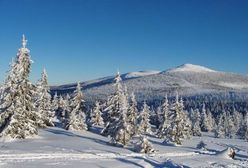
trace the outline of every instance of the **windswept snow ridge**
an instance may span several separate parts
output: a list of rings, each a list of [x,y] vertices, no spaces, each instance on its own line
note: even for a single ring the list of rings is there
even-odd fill
[[[170,72],[217,72],[213,70],[205,67],[204,66],[189,64],[184,64],[178,67],[167,71]]]

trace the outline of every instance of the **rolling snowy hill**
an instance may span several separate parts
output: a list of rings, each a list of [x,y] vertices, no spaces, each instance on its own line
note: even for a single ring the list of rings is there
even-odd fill
[[[123,82],[127,87],[129,93],[134,92],[137,96],[138,100],[149,99],[155,99],[163,97],[166,94],[170,95],[174,95],[176,90],[180,94],[185,96],[206,93],[215,93],[231,91],[232,92],[248,92],[248,76],[231,73],[222,72],[213,70],[202,66],[189,64],[185,64],[178,67],[161,72],[157,71],[144,71],[127,73],[122,75]],[[111,76],[89,81],[82,82],[82,87],[87,98],[92,99],[106,99],[107,95],[113,92],[112,85],[113,80],[114,76]],[[77,84],[69,84],[67,85],[57,86],[53,86],[51,89],[53,93],[57,92],[59,94],[67,93],[71,93],[75,88]]]

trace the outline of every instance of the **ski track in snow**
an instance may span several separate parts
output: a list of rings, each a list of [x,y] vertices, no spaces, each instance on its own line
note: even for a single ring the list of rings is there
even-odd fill
[[[130,158],[141,157],[148,158],[146,157],[163,158],[174,157],[191,156],[196,155],[199,153],[191,152],[187,152],[183,153],[170,153],[158,154],[160,153],[152,154],[142,154],[136,153],[126,154],[106,153],[30,153],[10,154],[0,154],[0,164],[2,161],[21,160],[31,160],[50,159],[68,159],[72,160],[83,159],[107,159],[126,158]]]

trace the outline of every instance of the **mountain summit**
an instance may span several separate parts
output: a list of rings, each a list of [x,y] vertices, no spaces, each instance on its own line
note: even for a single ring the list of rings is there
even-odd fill
[[[210,69],[203,66],[190,64],[184,64],[182,65],[177,67],[169,70],[166,72],[217,72],[214,70]]]

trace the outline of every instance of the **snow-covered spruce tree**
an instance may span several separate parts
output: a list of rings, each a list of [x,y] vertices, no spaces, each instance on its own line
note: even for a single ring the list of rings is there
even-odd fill
[[[161,119],[160,118],[161,122],[158,130],[158,134],[159,138],[164,138],[164,137],[166,134],[166,132],[170,124],[169,122],[170,122],[168,118],[169,112],[169,107],[167,95],[166,95],[163,103],[160,109],[162,114]]]
[[[223,114],[222,114],[218,117],[218,121],[214,131],[214,136],[217,138],[221,138],[225,137],[224,123],[225,121]]]
[[[53,97],[51,105],[52,106],[52,110],[55,114],[55,116],[58,109],[59,104],[59,100],[58,97],[57,92],[56,92]]]
[[[210,125],[206,111],[205,104],[204,102],[203,104],[201,114],[201,122],[200,127],[201,125],[201,130],[204,132],[208,132],[211,128],[210,129]]]
[[[60,95],[58,99],[57,106],[57,111],[56,109],[55,114],[58,119],[62,124],[65,118],[65,114],[64,110],[67,103],[65,103],[65,101],[62,95]],[[54,99],[53,103],[55,104],[53,104],[55,109],[56,105],[56,99]]]
[[[150,153],[154,153],[155,151],[152,145],[145,136],[140,136],[140,137],[139,141],[135,147],[135,151],[141,153],[145,153],[149,154]]]
[[[139,128],[138,129],[139,134],[151,134],[150,116],[150,111],[149,107],[144,100],[142,111],[140,112],[138,124]]]
[[[87,130],[88,128],[86,122],[86,118],[85,113],[83,107],[84,109],[83,103],[85,102],[83,99],[83,92],[82,94],[80,83],[78,82],[76,90],[74,92],[71,105],[71,112],[67,114],[69,114],[68,120],[65,126],[65,129],[69,130],[73,130],[78,131]]]
[[[38,82],[36,86],[37,97],[36,100],[36,104],[38,112],[42,117],[43,123],[47,126],[54,126],[53,120],[54,116],[54,113],[52,109],[51,100],[50,90],[49,88],[47,74],[45,68],[42,73],[42,77],[41,78]]]
[[[134,93],[132,93],[131,96],[131,98],[127,114],[127,120],[129,123],[131,127],[131,133],[132,135],[136,135],[138,130],[138,125],[136,124],[138,124],[137,120],[138,118],[138,114],[137,103]]]
[[[1,111],[0,132],[0,136],[4,137],[17,138],[21,139],[32,136],[38,134],[37,128],[39,123],[41,123],[41,118],[36,112],[36,108],[33,99],[35,95],[35,88],[28,79],[29,77],[32,62],[30,58],[30,51],[26,47],[27,41],[23,34],[22,44],[22,48],[19,49],[17,56],[14,62],[12,63],[11,68],[3,86],[2,94],[1,107],[0,105]]]
[[[234,137],[236,133],[235,131],[234,122],[233,124],[233,119],[229,112],[225,112],[224,110],[223,114],[220,115],[219,122],[216,129],[214,133],[215,133],[215,137],[222,138],[230,138]]]
[[[192,108],[191,112],[192,128],[192,134],[195,136],[199,136],[203,135],[201,133],[200,123],[201,119],[200,113],[198,109],[194,110]]]
[[[240,138],[248,140],[248,114],[247,114],[242,118],[241,122],[240,127],[237,133]]]
[[[209,110],[207,110],[206,114],[207,112],[208,127],[209,125],[208,129],[210,129],[207,131],[213,131],[216,125],[215,120],[212,115],[211,111]]]
[[[189,124],[184,111],[183,110],[183,103],[181,99],[180,103],[178,99],[178,94],[176,94],[176,99],[171,108],[169,112],[168,119],[170,120],[170,124],[166,132],[166,138],[164,142],[166,143],[169,141],[176,144],[176,145],[180,145],[182,144],[182,140],[189,136],[190,132],[190,128],[187,126],[191,125]]]
[[[127,119],[128,101],[125,92],[124,93],[122,89],[121,78],[119,73],[118,71],[117,75],[114,80],[115,93],[111,95],[108,99],[107,106],[105,110],[104,110],[107,114],[105,121],[107,122],[106,126],[105,127],[102,131],[102,135],[109,136],[111,137],[111,143],[116,144],[120,144],[125,146],[129,141],[131,137],[131,127]]]
[[[120,76],[119,72],[118,72],[114,80],[114,84],[113,85],[115,88],[115,92],[111,95],[109,96],[105,106],[104,112],[103,116],[104,115],[105,128],[102,130],[101,134],[105,136],[112,135],[113,131],[113,130],[115,127],[114,122],[120,118],[120,114],[122,113],[123,109],[122,110],[124,99],[124,95],[121,82],[122,80]]]
[[[92,126],[102,126],[104,125],[104,121],[103,121],[101,109],[99,101],[96,101],[95,104],[95,106],[91,114],[91,118],[90,122]]]
[[[189,138],[191,137],[192,133],[192,124],[189,118],[189,116],[188,111],[187,113],[184,109],[184,103],[182,98],[181,96],[179,103],[179,110],[181,113],[182,118],[184,122],[183,123],[183,132],[184,138],[190,139]]]
[[[227,112],[225,113],[224,114],[224,127],[225,137],[230,138],[231,138],[235,137],[236,131],[233,121],[234,121],[233,116],[229,113],[231,112]]]
[[[111,138],[111,143],[116,144],[120,144],[124,146],[128,144],[129,140],[130,140],[132,135],[131,128],[132,128],[128,122],[127,119],[126,114],[126,110],[124,110],[119,119],[120,120],[116,120],[115,123],[116,126],[114,131],[111,137],[112,139]]]

